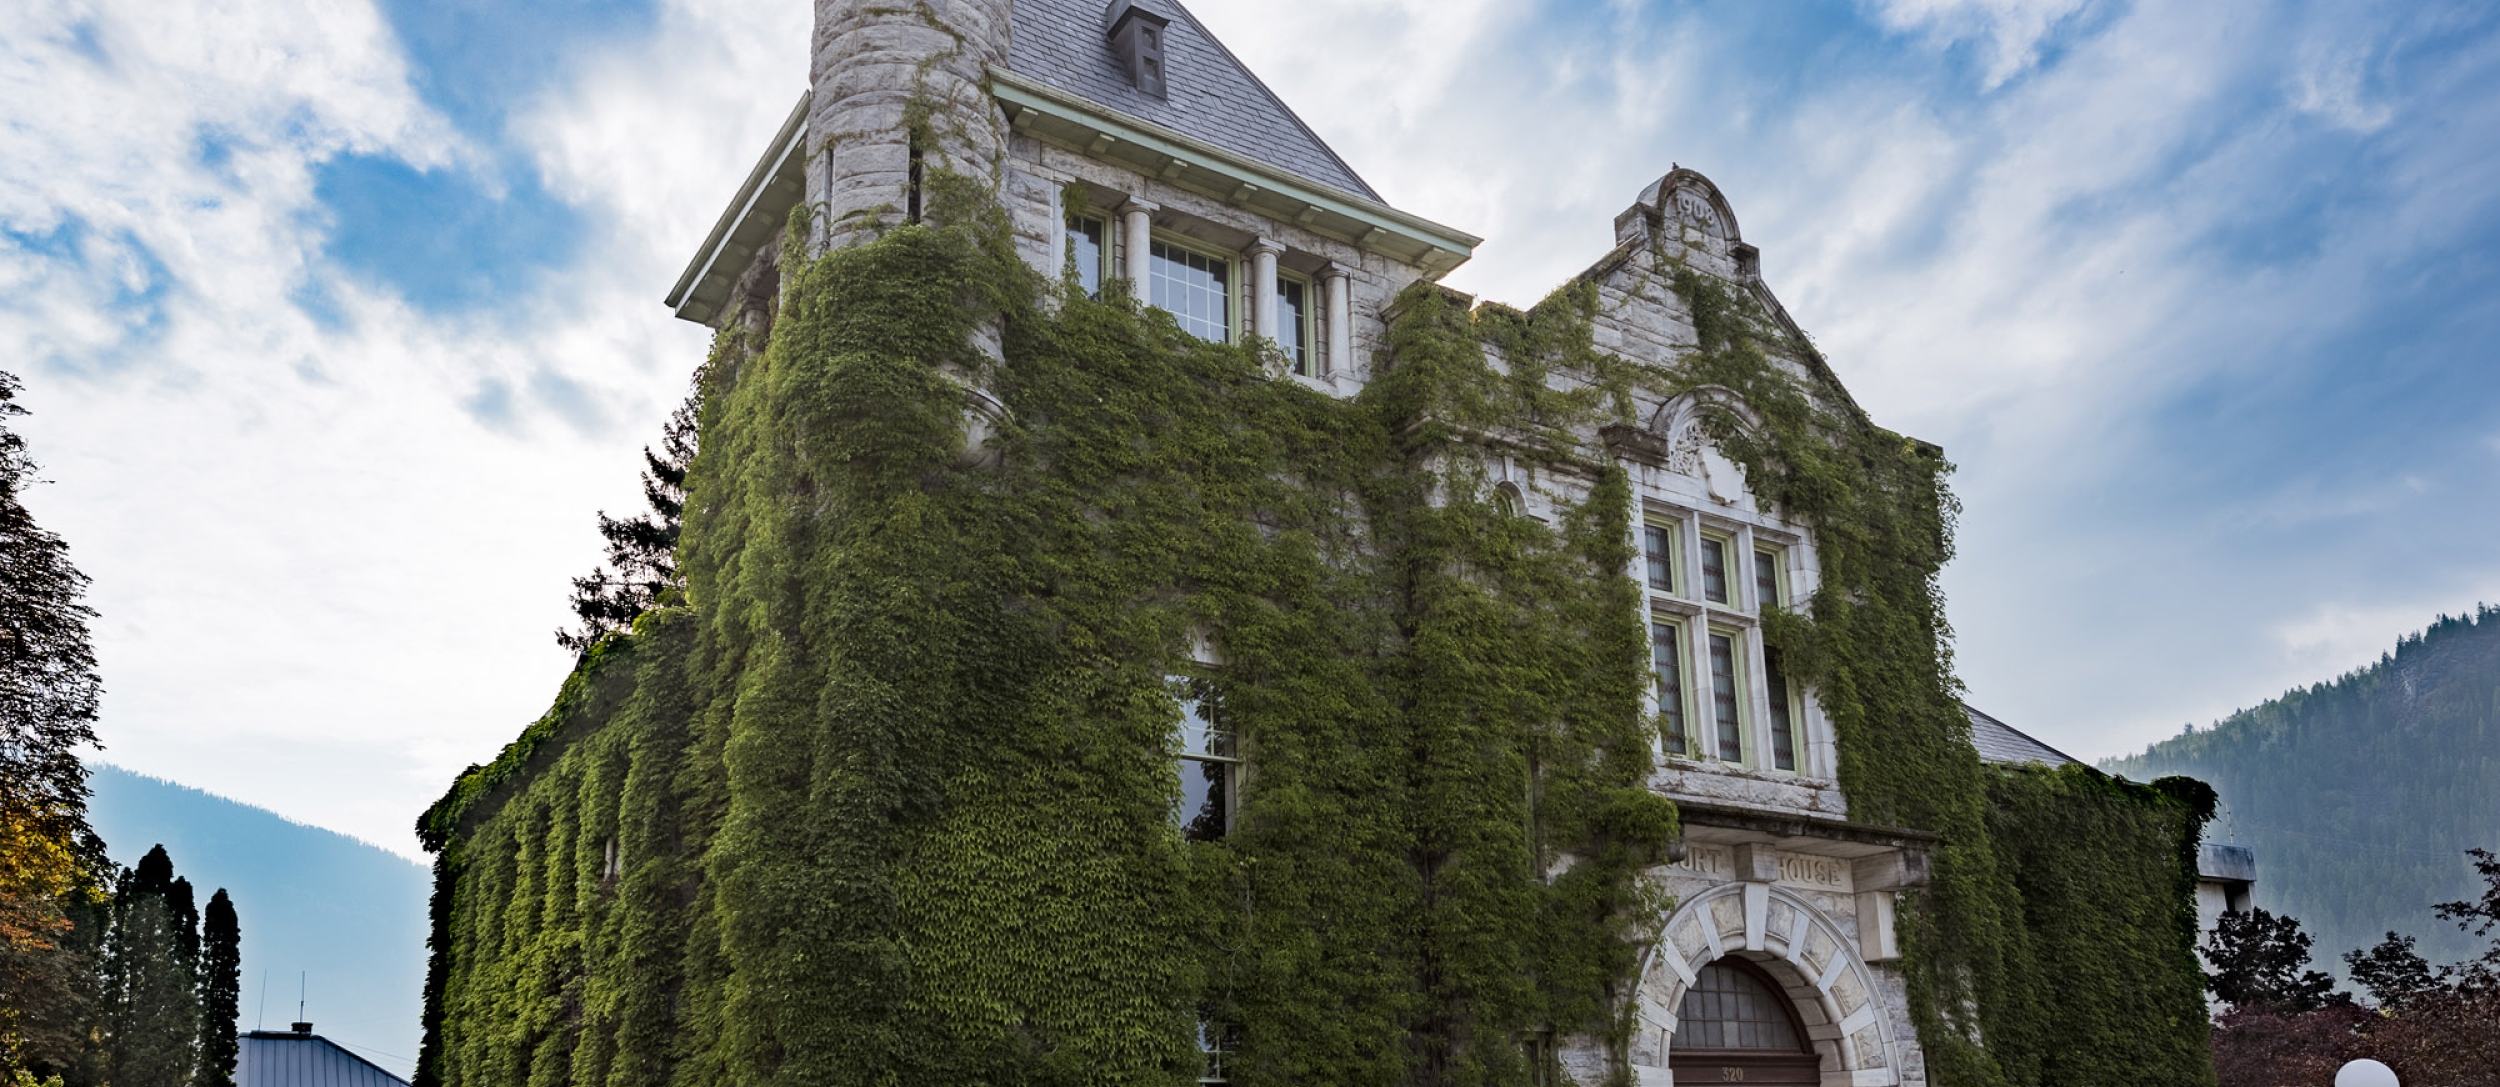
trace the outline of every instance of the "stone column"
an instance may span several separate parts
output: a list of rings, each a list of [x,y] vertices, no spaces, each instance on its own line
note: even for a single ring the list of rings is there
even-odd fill
[[[1332,262],[1321,274],[1325,292],[1329,332],[1324,366],[1317,371],[1322,377],[1353,377],[1350,279],[1349,270]]]
[[[884,0],[815,0],[807,170],[808,197],[819,214],[818,237],[828,249],[874,236],[877,229],[902,223],[925,190],[914,183],[940,169],[996,186],[1005,158],[1007,127],[1001,111],[985,88],[985,66],[1005,63],[1009,45],[1011,0],[933,0],[924,4],[899,4]],[[917,134],[909,120],[916,100],[927,115]]]
[[[1132,198],[1120,208],[1123,217],[1122,240],[1126,277],[1130,282],[1133,295],[1142,303],[1150,304],[1151,253],[1150,246],[1153,216],[1161,208],[1152,202]]]
[[[1282,246],[1262,236],[1254,241],[1249,250],[1252,265],[1251,288],[1251,312],[1254,333],[1282,345],[1284,338],[1279,327],[1278,283],[1277,274],[1278,258],[1283,252]]]

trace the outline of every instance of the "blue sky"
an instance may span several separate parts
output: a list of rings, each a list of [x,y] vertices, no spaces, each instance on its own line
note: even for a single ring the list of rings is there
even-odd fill
[[[2079,756],[2113,755],[2372,659],[2401,633],[2500,594],[2500,380],[2500,9],[2478,3],[2269,0],[1709,0],[1200,0],[1198,14],[1393,203],[1488,238],[1452,284],[1500,301],[1530,303],[1596,258],[1641,186],[1680,162],[1720,183],[1780,295],[1878,420],[1947,447],[1968,509],[1947,588],[1972,701]],[[96,581],[109,759],[413,853],[408,821],[461,766],[486,758],[545,706],[568,662],[547,634],[564,619],[565,581],[597,558],[592,511],[633,506],[637,461],[705,345],[658,302],[804,83],[809,10],[800,0],[248,0],[227,4],[12,0],[0,50],[0,358],[28,380],[29,432],[53,482],[32,499]]]

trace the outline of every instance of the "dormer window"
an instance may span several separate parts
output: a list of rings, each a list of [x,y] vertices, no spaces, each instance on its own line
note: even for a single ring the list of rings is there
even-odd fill
[[[1139,93],[1158,99],[1167,99],[1165,55],[1165,34],[1169,21],[1130,0],[1114,0],[1104,17],[1109,41]]]

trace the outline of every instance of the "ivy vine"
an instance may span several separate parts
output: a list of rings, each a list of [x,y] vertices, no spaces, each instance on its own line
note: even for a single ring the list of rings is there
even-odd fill
[[[1905,905],[1913,1005],[1938,1083],[2062,1083],[2054,1016],[2083,1005],[2024,970],[2110,961],[2194,989],[2184,942],[2131,938],[2131,923],[2176,925],[2200,814],[2192,799],[2087,774],[1997,775],[1980,767],[1958,707],[1934,574],[1949,553],[1953,505],[1934,452],[1870,426],[1743,297],[1660,256],[1659,279],[1691,312],[1700,346],[1673,365],[1632,365],[1593,348],[1601,292],[1583,280],[1524,313],[1418,286],[1400,299],[1371,385],[1344,401],[1281,378],[1265,346],[1205,344],[1113,287],[1099,300],[1029,272],[982,187],[933,170],[928,219],[819,256],[785,250],[782,308],[761,345],[724,333],[704,371],[700,451],[688,475],[682,595],[588,653],[547,714],[489,766],[471,768],[419,825],[438,870],[421,1085],[1179,1085],[1196,1081],[1202,1028],[1225,1043],[1232,1083],[1473,1086],[1528,1083],[1522,1035],[1549,1031],[1608,1040],[1618,1085],[1639,951],[1666,905],[1646,878],[1680,832],[1672,805],[1646,788],[1656,724],[1642,713],[1647,646],[1631,564],[1631,481],[1594,439],[1598,423],[1629,421],[1636,396],[1722,385],[1745,398],[1761,425],[1712,424],[1763,496],[1817,529],[1824,588],[1771,633],[1810,674],[1840,732],[1842,781],[1857,817],[1941,832],[1937,885]],[[1175,824],[1175,676],[1210,644],[1221,713],[1253,767],[1231,835],[1189,842]],[[965,464],[967,386],[996,398],[992,466]],[[1494,485],[1514,472],[1556,481],[1542,519],[1496,501]],[[2189,1069],[2183,1026],[2129,1070]]]

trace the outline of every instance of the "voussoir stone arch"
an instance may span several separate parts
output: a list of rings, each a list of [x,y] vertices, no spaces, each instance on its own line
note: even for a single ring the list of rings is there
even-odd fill
[[[1775,979],[1796,1011],[1822,1064],[1826,1084],[1885,1087],[1899,1083],[1900,1051],[1877,977],[1860,956],[1854,935],[1807,898],[1769,883],[1742,882],[1724,885],[1684,899],[1668,917],[1655,944],[1645,953],[1636,990],[1630,1061],[1643,1084],[1664,1084],[1678,1024],[1677,1009],[1702,967],[1723,957],[1743,957]]]

